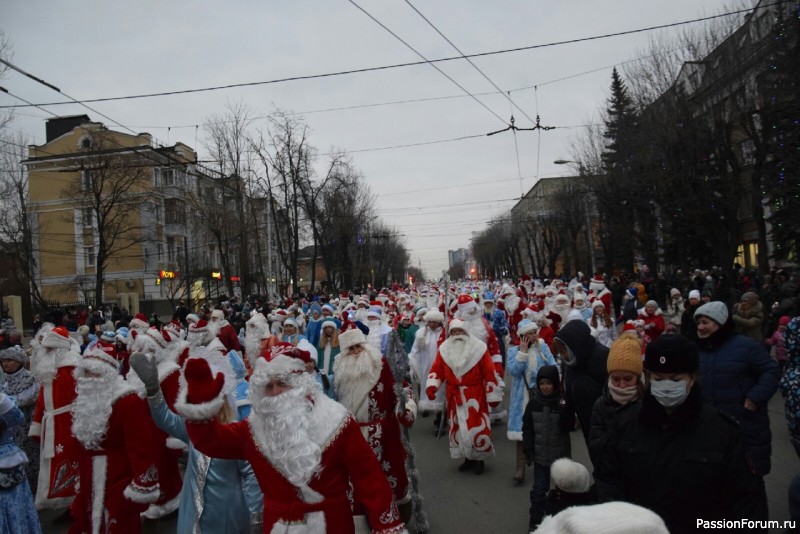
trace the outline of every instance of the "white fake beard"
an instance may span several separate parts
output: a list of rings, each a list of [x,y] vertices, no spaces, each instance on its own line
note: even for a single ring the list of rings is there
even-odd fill
[[[112,375],[100,377],[90,377],[80,376],[76,378],[76,386],[77,396],[71,412],[73,417],[72,431],[74,436],[89,450],[96,449],[105,437],[108,429],[109,418],[112,411],[112,400],[114,391],[113,384],[117,375]]]
[[[374,386],[380,376],[382,368],[382,360],[380,352],[368,346],[357,356],[346,354],[339,354],[334,361],[333,368],[335,379],[335,387],[338,401],[349,409],[354,410],[358,407],[354,405],[364,398]]]
[[[562,319],[561,323],[562,325],[566,323],[570,310],[569,304],[565,304],[563,305],[555,305],[553,309]]]
[[[244,346],[246,355],[250,362],[254,367],[257,360],[261,353],[261,342],[262,330],[259,329],[255,332],[247,331],[245,338],[245,342]]]
[[[55,355],[54,351],[45,348],[40,346],[33,349],[31,357],[30,369],[36,379],[40,384],[52,382],[56,373]]]
[[[320,468],[321,447],[309,437],[313,404],[307,397],[312,391],[307,387],[300,385],[273,397],[265,396],[252,405],[253,412],[250,416],[251,423],[260,429],[259,435],[267,437],[260,445],[265,451],[270,462],[295,486],[300,487],[306,485]]]
[[[354,318],[355,321],[361,321],[361,322],[366,324],[368,310],[366,309],[360,308],[355,311]]]
[[[202,344],[205,345],[209,344],[218,335],[222,325],[218,322],[209,322],[207,328],[207,332],[203,338]]]
[[[451,335],[448,339],[449,343],[448,358],[454,365],[453,366],[457,367],[465,362],[466,358],[466,352],[465,347],[469,338],[467,335]]]
[[[380,319],[374,319],[367,321],[366,325],[367,325],[369,329],[369,334],[365,337],[367,337],[367,343],[371,346],[376,348],[380,351],[381,339],[381,329],[382,323]]]
[[[465,324],[465,328],[467,332],[481,341],[486,342],[488,333],[487,332],[484,324],[480,315],[471,316],[467,315],[462,318]]]
[[[521,300],[519,296],[515,294],[511,294],[506,296],[505,301],[505,308],[509,315],[513,315],[517,309]]]
[[[186,340],[189,344],[190,348],[195,348],[199,347],[202,343],[204,335],[203,333],[192,332],[188,332],[187,335]]]

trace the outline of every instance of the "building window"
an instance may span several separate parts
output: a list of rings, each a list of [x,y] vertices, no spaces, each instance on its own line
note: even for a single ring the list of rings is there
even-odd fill
[[[171,237],[167,237],[167,262],[171,263],[175,263],[176,253],[176,243],[175,238]]]
[[[184,175],[180,170],[171,168],[161,168],[160,171],[160,176],[161,186],[167,187],[174,186],[182,186],[184,181]]]
[[[185,204],[183,200],[174,198],[175,199],[165,199],[164,204],[165,224],[185,224],[186,220],[186,215]]]
[[[162,261],[164,252],[162,243],[158,243],[157,246],[158,261]]]
[[[89,227],[93,226],[94,215],[92,208],[85,208],[82,210],[83,226]]]
[[[81,191],[92,191],[92,181],[91,174],[89,170],[83,169],[81,172]]]
[[[84,250],[85,252],[84,258],[86,266],[90,267],[94,267],[96,263],[95,247],[93,246],[86,246]]]

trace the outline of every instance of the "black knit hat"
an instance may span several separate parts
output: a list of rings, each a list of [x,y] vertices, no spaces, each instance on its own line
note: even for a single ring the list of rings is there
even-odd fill
[[[644,370],[660,373],[693,373],[699,369],[699,350],[696,344],[681,335],[675,334],[663,334],[647,345],[644,362]]]
[[[558,386],[560,379],[558,369],[558,367],[553,365],[547,365],[540,367],[537,373],[536,380],[537,386],[540,380],[545,379],[550,380],[551,383]]]

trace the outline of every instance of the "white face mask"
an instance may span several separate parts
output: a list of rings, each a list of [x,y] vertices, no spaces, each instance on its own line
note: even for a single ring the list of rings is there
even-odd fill
[[[676,381],[667,379],[658,381],[651,381],[650,386],[651,395],[664,407],[671,408],[681,405],[687,397],[689,392],[688,381],[684,380]]]

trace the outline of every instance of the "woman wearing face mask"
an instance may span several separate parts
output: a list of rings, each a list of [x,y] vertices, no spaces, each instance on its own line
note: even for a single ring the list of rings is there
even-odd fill
[[[659,514],[672,534],[696,531],[698,518],[708,521],[732,518],[767,520],[766,502],[762,498],[763,486],[749,468],[745,455],[743,439],[737,423],[732,417],[702,402],[703,395],[697,380],[700,365],[697,346],[682,336],[666,333],[647,346],[644,367],[648,386],[644,392],[638,414],[616,430],[598,458],[594,475],[601,502],[622,500],[645,507]]]
[[[589,451],[593,464],[597,464],[597,459],[614,431],[637,414],[644,387],[642,377],[643,366],[641,357],[642,347],[640,339],[631,332],[626,332],[611,345],[607,362],[608,381],[601,397],[595,402],[592,415],[589,442]]]

